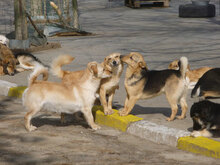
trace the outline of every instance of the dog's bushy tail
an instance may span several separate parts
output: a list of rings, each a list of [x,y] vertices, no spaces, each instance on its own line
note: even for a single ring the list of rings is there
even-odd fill
[[[29,82],[28,86],[30,86],[35,83],[36,80],[39,75],[42,74],[43,76],[43,80],[46,81],[48,80],[48,68],[44,67],[43,68],[40,64],[39,66],[36,66],[34,70],[31,74],[29,78]]]
[[[63,78],[65,71],[60,68],[63,66],[63,65],[71,63],[74,59],[75,58],[69,55],[62,55],[60,56],[59,56],[55,59],[53,61],[51,65],[51,71],[53,74],[54,75],[60,78]]]
[[[181,76],[185,78],[186,73],[188,64],[188,59],[185,57],[181,57],[179,63],[179,69]]]

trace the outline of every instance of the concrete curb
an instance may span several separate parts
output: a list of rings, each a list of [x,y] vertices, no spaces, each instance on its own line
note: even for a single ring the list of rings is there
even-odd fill
[[[128,127],[127,132],[134,135],[138,136],[142,138],[150,140],[159,144],[164,144],[176,147],[177,145],[178,139],[181,137],[189,136],[190,134],[190,132],[176,129],[175,128],[171,128],[161,125],[156,124],[145,120],[141,120],[143,121],[140,121],[133,123]]]
[[[145,139],[155,142],[159,144],[164,144],[176,147],[182,150],[204,155],[206,156],[220,159],[220,142],[203,137],[193,138],[189,136],[190,132],[167,127],[162,125],[158,125],[154,123],[147,121],[133,115],[129,115],[124,117],[119,116],[117,110],[113,110],[116,112],[113,114],[108,116],[104,115],[102,106],[94,106],[93,111],[95,122],[99,124],[104,125],[118,129],[125,132],[125,131],[129,133],[139,137]],[[7,96],[16,97],[21,97],[23,92],[27,88],[24,86],[18,86],[15,84],[4,81],[0,81],[0,94]]]

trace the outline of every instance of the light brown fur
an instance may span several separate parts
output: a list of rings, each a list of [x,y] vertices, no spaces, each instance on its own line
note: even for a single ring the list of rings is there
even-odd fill
[[[111,54],[105,58],[104,62],[101,64],[104,68],[104,70],[109,72],[110,74],[111,72],[111,77],[107,78],[101,80],[100,87],[98,91],[98,92],[100,96],[100,100],[104,108],[104,113],[107,115],[114,113],[112,109],[112,103],[114,94],[116,89],[118,89],[118,85],[122,71],[123,71],[123,65],[121,62],[120,57],[120,53],[113,53]],[[82,78],[83,71],[65,71],[60,68],[65,64],[69,64],[71,60],[71,59],[66,58],[66,61],[62,60],[62,57],[59,57],[53,61],[51,66],[53,74],[60,78],[62,78],[62,82],[67,85],[69,85],[75,83],[81,76]],[[107,103],[106,97],[107,93],[109,96],[108,101]],[[113,61],[115,61],[115,65],[114,67]]]
[[[199,78],[201,78],[204,73],[213,68],[209,67],[202,67],[197,69],[191,70],[189,64],[187,67],[186,78],[190,79],[189,80],[189,83],[188,88],[191,89],[193,88],[196,83],[197,81],[198,83]],[[175,60],[169,64],[168,68],[171,69],[178,70],[179,66],[178,65],[179,60]]]
[[[98,91],[100,98],[101,103],[103,106],[104,110],[104,114],[107,115],[113,114],[114,112],[112,109],[112,105],[113,99],[116,89],[120,88],[119,87],[119,83],[120,77],[122,73],[123,69],[123,65],[120,58],[120,53],[113,53],[105,57],[103,64],[104,68],[107,68],[111,73],[111,77],[107,78],[101,80],[100,87]],[[107,94],[108,96],[108,101],[106,98]]]
[[[40,67],[41,68],[36,68],[30,77],[29,84],[28,88],[25,91],[23,95],[23,104],[29,111],[25,116],[25,126],[28,131],[32,131],[37,128],[31,124],[31,118],[38,112],[42,109],[46,109],[50,111],[53,111],[61,113],[68,113],[72,114],[76,112],[81,111],[84,115],[88,123],[92,129],[96,130],[100,128],[99,126],[94,123],[93,115],[92,114],[91,109],[95,100],[95,94],[100,84],[101,79],[110,76],[108,72],[103,71],[103,67],[99,63],[95,62],[90,62],[85,70],[81,71],[81,75],[74,83],[68,84],[52,82],[36,80],[37,76],[41,74],[48,75],[48,70],[44,68]],[[73,59],[72,57],[69,57],[67,61]]]
[[[154,97],[159,95],[163,93],[165,93],[167,99],[171,107],[172,113],[170,117],[166,120],[170,121],[174,120],[175,117],[178,109],[177,105],[179,101],[182,109],[182,113],[181,116],[178,116],[178,119],[184,119],[186,115],[187,108],[187,104],[185,99],[186,91],[184,81],[186,66],[183,66],[180,71],[181,75],[180,77],[176,76],[178,75],[177,71],[162,70],[163,73],[166,74],[169,72],[168,78],[166,80],[164,86],[161,86],[161,87],[157,85],[155,86],[154,83],[156,84],[159,82],[155,82],[150,81],[150,77],[149,78],[147,74],[148,72],[147,66],[142,55],[136,52],[132,52],[120,59],[127,64],[126,76],[125,77],[125,82],[124,82],[127,95],[124,105],[123,109],[119,111],[120,116],[124,116],[128,115],[134,106],[137,100],[142,99],[146,99]],[[159,91],[154,91],[154,89],[153,88],[148,90],[145,89],[146,85],[146,82],[150,82],[151,87],[152,86],[157,87]],[[187,65],[187,58],[184,65]],[[144,71],[146,75],[143,75],[143,71]],[[160,79],[160,77],[157,78]]]

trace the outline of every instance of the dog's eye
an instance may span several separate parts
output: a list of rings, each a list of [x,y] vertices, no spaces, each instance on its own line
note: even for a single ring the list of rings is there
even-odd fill
[[[130,59],[133,60],[132,56],[130,56]]]
[[[112,58],[107,59],[110,61],[111,59]]]
[[[117,58],[119,58],[119,56],[114,57]]]

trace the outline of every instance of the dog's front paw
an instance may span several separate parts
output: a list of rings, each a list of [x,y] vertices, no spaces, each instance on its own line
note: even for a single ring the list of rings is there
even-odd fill
[[[109,110],[104,110],[104,114],[106,115],[110,115],[114,113],[115,112],[111,109],[107,109]]]
[[[197,137],[201,136],[201,133],[199,131],[194,131],[189,135],[193,137]]]
[[[170,117],[165,119],[168,121],[173,121],[175,119]]]
[[[97,130],[102,128],[98,125],[94,124],[90,126],[92,127],[91,128],[94,130]]]
[[[127,116],[128,114],[126,110],[123,109],[118,112],[120,116]]]

